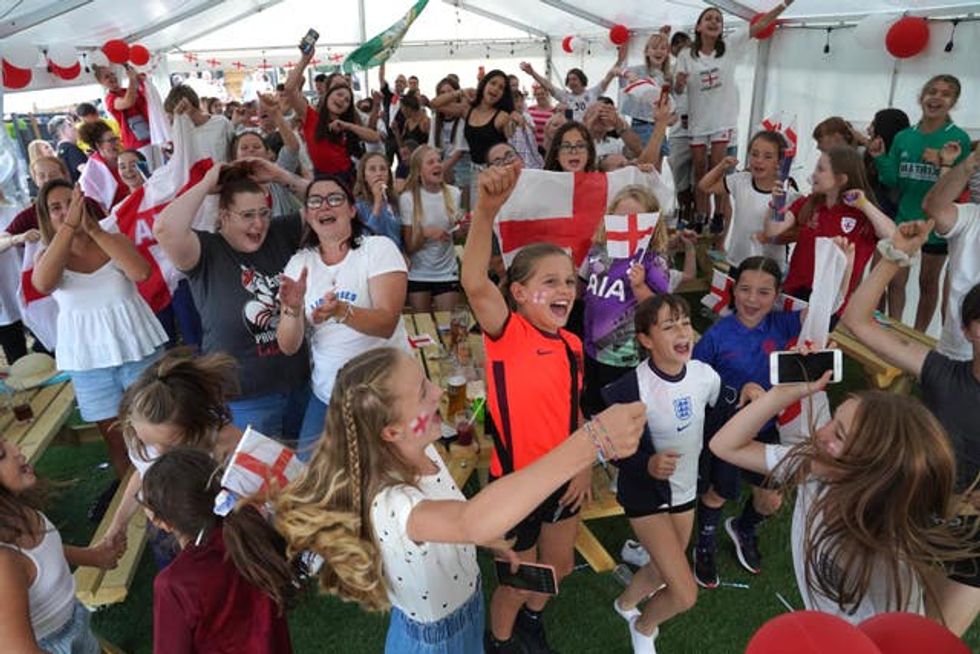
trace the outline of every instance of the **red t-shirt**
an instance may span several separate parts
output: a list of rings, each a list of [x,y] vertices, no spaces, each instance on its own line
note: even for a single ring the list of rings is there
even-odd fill
[[[842,236],[855,245],[855,261],[848,292],[848,298],[862,278],[864,270],[876,247],[877,239],[873,225],[861,210],[839,202],[830,208],[823,204],[817,207],[808,224],[801,224],[796,245],[791,256],[787,277],[784,283],[784,291],[790,295],[803,289],[812,289],[814,276],[815,254],[815,238],[820,237],[832,237]],[[790,210],[799,221],[800,212],[808,197],[801,197],[791,205]]]
[[[105,98],[105,105],[107,109],[119,125],[122,144],[125,149],[138,149],[150,143],[150,138],[148,110],[145,92],[140,82],[134,106],[121,111],[115,108],[116,100],[125,97],[126,89],[120,89],[108,92]]]
[[[179,553],[172,563],[155,577],[153,598],[154,652],[234,652],[238,654],[266,654],[272,652],[287,654],[292,652],[286,616],[266,594],[243,579],[226,553],[221,528],[216,528],[200,547],[190,545]]]
[[[352,168],[352,162],[347,151],[347,136],[343,135],[339,142],[333,142],[327,139],[317,140],[315,135],[319,117],[318,111],[309,105],[304,118],[302,129],[308,151],[316,173],[325,174],[349,173]]]
[[[526,467],[564,441],[578,426],[578,410],[583,374],[583,348],[579,337],[563,329],[556,334],[543,333],[518,313],[511,313],[501,334],[495,340],[484,334],[488,402],[497,433],[490,471],[496,477]]]

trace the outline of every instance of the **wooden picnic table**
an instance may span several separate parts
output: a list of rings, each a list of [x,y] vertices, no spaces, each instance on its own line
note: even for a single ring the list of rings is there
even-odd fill
[[[29,462],[34,464],[62,429],[75,407],[75,399],[73,387],[70,381],[63,381],[53,384],[45,385],[22,391],[17,391],[14,395],[14,405],[19,404],[25,400],[30,404],[34,417],[30,422],[17,422],[12,410],[0,414],[0,434],[9,442],[17,445]]]
[[[887,361],[861,342],[842,324],[838,324],[830,338],[835,341],[843,352],[861,365],[870,384],[878,389],[907,395],[911,390],[914,382],[913,376]],[[883,318],[880,323],[884,327],[893,331],[895,335],[908,342],[915,341],[931,349],[935,348],[937,343],[935,339],[891,318]]]

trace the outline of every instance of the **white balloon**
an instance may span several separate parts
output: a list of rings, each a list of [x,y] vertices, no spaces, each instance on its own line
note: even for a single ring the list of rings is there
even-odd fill
[[[858,43],[862,46],[869,49],[879,49],[884,50],[885,46],[885,39],[888,31],[898,17],[893,14],[871,14],[860,20],[856,25],[854,29],[854,36]]]
[[[73,46],[65,44],[56,44],[50,46],[47,51],[47,58],[56,66],[63,68],[71,68],[78,60],[78,53]]]
[[[7,60],[9,64],[18,68],[27,69],[32,68],[40,63],[40,50],[35,46],[27,42],[14,40],[3,45],[3,58]]]
[[[569,44],[573,53],[580,53],[586,50],[586,44],[585,40],[577,36],[573,36],[570,40]]]
[[[100,49],[95,49],[97,50],[89,51],[88,60],[91,65],[100,66],[109,66],[110,63],[107,57]]]

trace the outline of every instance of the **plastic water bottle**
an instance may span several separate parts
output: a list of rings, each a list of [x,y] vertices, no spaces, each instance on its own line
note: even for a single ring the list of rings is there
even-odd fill
[[[633,576],[632,570],[625,564],[620,563],[613,569],[613,577],[626,588],[631,583]]]

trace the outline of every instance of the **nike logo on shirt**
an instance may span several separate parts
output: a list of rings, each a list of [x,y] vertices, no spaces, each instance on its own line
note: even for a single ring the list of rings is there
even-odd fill
[[[679,426],[677,426],[677,432],[680,432],[684,430],[688,427],[689,427],[691,423],[689,423]]]

